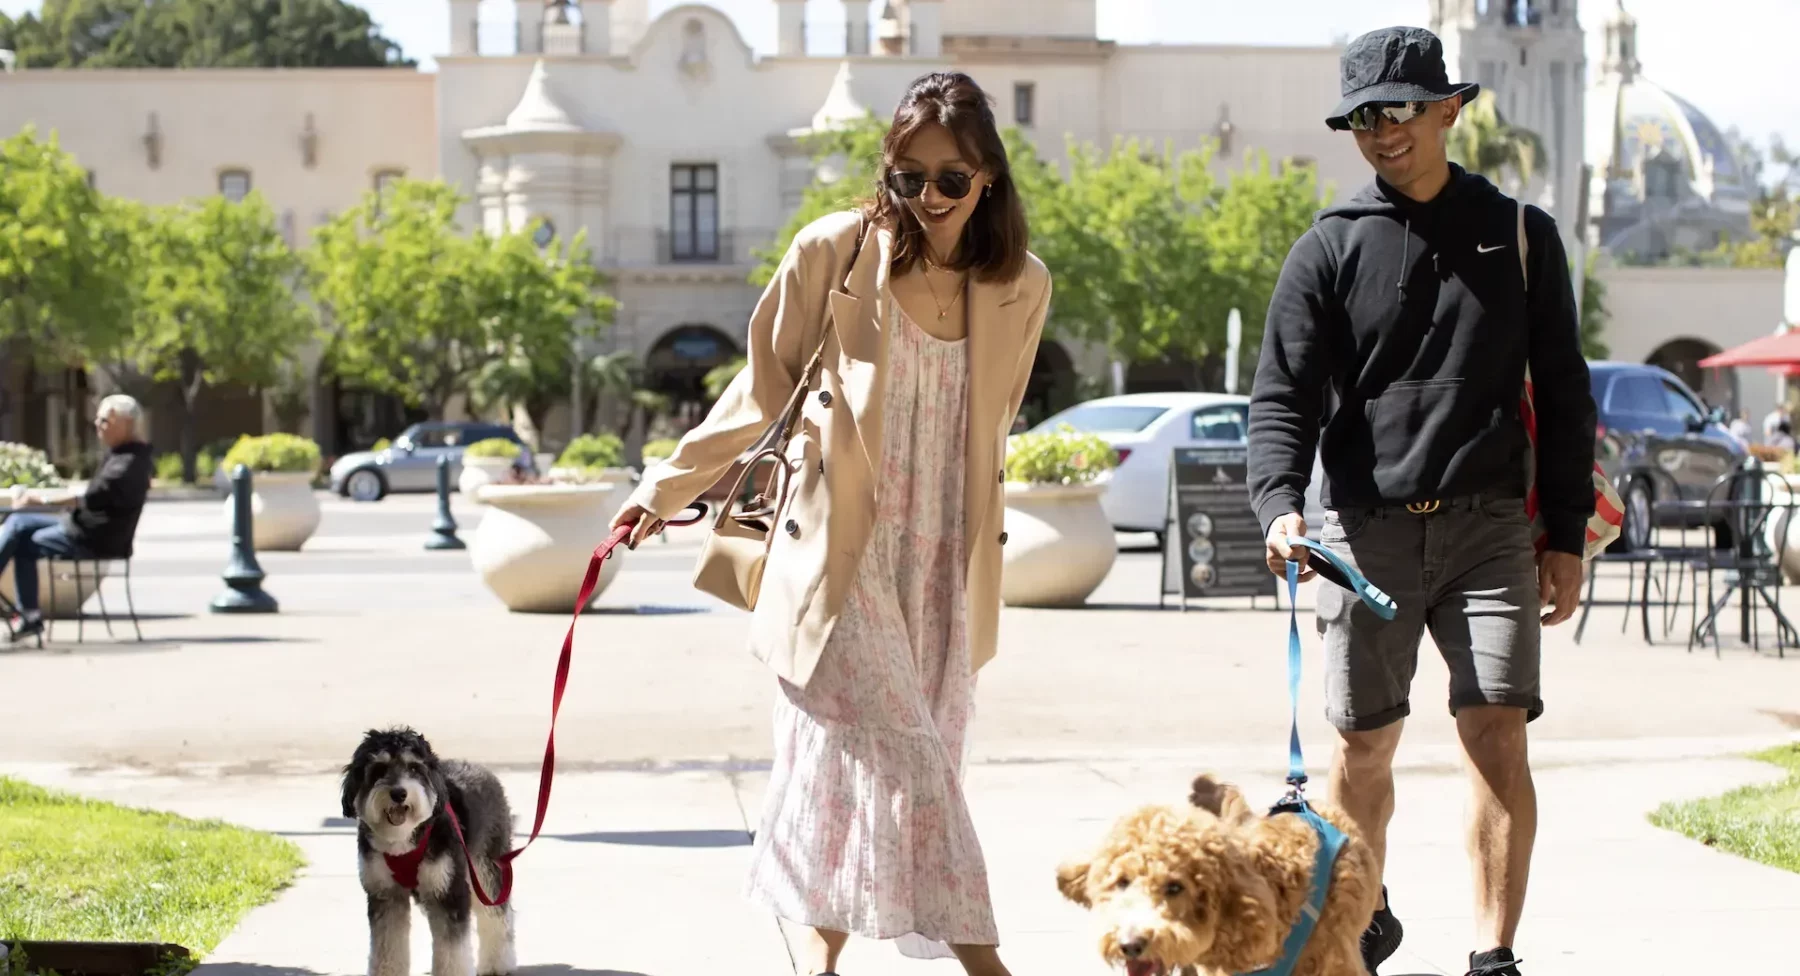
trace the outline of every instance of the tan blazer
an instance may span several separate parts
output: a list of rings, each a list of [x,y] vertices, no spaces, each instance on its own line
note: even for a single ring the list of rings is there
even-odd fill
[[[789,510],[779,519],[751,628],[751,650],[786,681],[807,684],[847,597],[873,526],[882,443],[882,404],[892,233],[872,225],[861,253],[846,279],[845,266],[855,248],[860,218],[852,211],[822,217],[799,232],[749,322],[747,363],[702,423],[685,435],[668,461],[648,471],[631,500],[664,520],[676,515],[721,477],[780,412],[817,345],[827,314],[835,320],[817,391],[807,397],[787,455],[796,462]],[[965,486],[968,632],[973,665],[977,670],[994,656],[1000,598],[1004,444],[1023,397],[1051,297],[1050,275],[1033,255],[1019,279],[1003,283],[970,282],[969,296],[970,393]]]

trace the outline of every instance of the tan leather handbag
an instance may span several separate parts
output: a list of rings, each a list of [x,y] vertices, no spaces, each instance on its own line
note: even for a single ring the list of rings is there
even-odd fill
[[[741,609],[754,610],[775,529],[789,502],[790,461],[785,457],[793,426],[802,410],[802,401],[819,374],[833,323],[829,308],[824,312],[819,343],[779,416],[741,458],[741,467],[702,547],[693,581],[696,588]],[[740,500],[752,475],[763,463],[772,463],[771,477],[764,489],[748,501]],[[866,218],[859,231],[856,247],[843,273],[846,278],[860,253],[867,231]]]

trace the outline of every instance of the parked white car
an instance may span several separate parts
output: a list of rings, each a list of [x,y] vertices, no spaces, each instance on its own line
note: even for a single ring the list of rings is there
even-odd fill
[[[1240,446],[1247,443],[1248,396],[1216,393],[1166,392],[1115,395],[1082,402],[1048,418],[1031,430],[1038,432],[1054,430],[1065,424],[1081,432],[1095,434],[1110,444],[1120,456],[1120,465],[1102,479],[1107,488],[1101,504],[1116,531],[1162,533],[1166,519],[1172,453],[1175,448],[1225,445]],[[1323,474],[1316,461],[1303,512],[1310,535],[1316,537],[1324,516],[1317,489]]]

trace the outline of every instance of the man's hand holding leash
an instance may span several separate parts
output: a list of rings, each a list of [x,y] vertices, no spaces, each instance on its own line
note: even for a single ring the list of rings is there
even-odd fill
[[[1289,544],[1288,539],[1304,537],[1308,531],[1303,517],[1298,512],[1277,517],[1271,525],[1266,541],[1266,564],[1276,576],[1286,576],[1285,563],[1290,560],[1296,562],[1300,570],[1299,581],[1303,582],[1313,578],[1318,574],[1308,565],[1308,551],[1305,547]]]

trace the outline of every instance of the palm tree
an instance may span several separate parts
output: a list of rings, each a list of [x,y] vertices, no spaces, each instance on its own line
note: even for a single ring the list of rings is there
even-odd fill
[[[1464,106],[1457,123],[1446,136],[1449,157],[1470,172],[1479,173],[1499,185],[1510,174],[1516,184],[1507,188],[1515,191],[1530,184],[1537,175],[1547,156],[1543,141],[1534,131],[1506,122],[1499,112],[1493,93],[1484,89],[1472,104]]]

